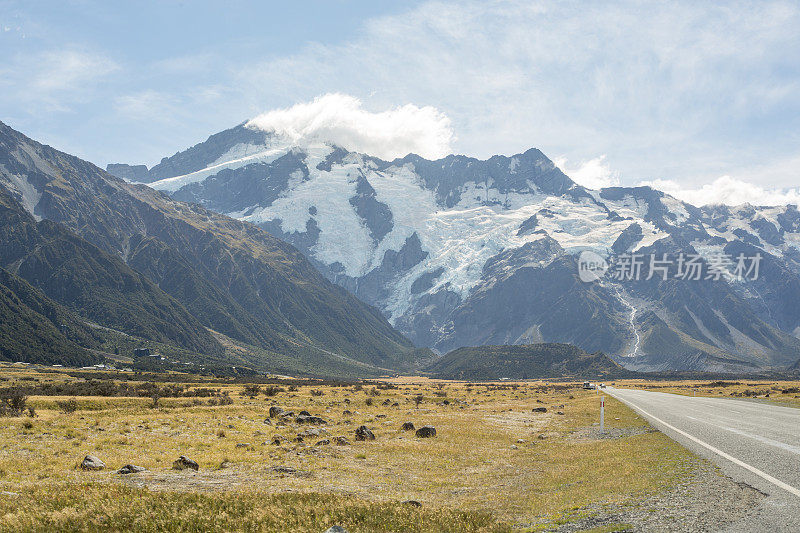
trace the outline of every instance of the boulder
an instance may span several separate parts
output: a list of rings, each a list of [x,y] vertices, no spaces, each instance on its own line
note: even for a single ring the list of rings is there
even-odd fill
[[[545,407],[537,407],[532,409],[532,412],[541,413],[545,413],[547,412],[547,408]]]
[[[375,436],[372,431],[368,428],[363,425],[358,427],[355,431],[355,440],[360,441],[375,440]]]
[[[190,469],[195,471],[199,471],[199,467],[198,463],[184,456],[180,456],[178,459],[173,462],[172,470],[185,470]]]
[[[296,417],[295,422],[299,424],[315,424],[319,425],[326,424],[326,421],[322,418],[317,416],[307,415],[300,414],[300,415]]]
[[[269,410],[269,414],[270,418],[278,417],[284,413],[284,410],[280,407],[276,406],[272,406]]]
[[[436,436],[436,429],[432,426],[423,426],[416,431],[415,435],[419,438],[428,438]]]
[[[404,422],[401,427],[401,430],[406,431],[411,431],[415,430],[415,425],[411,422]]]
[[[298,414],[298,416],[311,416],[309,412],[305,410],[301,410]]]
[[[127,464],[117,471],[118,474],[124,474],[122,475],[138,473],[146,471],[147,470],[143,467],[130,464]]]
[[[104,462],[97,457],[93,455],[87,455],[80,464],[80,468],[84,470],[93,470],[91,471],[103,470],[106,466]]]

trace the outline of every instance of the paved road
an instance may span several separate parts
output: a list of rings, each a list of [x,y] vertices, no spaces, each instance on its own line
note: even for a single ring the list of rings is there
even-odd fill
[[[790,408],[743,400],[683,396],[679,395],[609,387],[604,391],[629,405],[650,421],[652,425],[694,452],[715,462],[725,473],[736,481],[744,482],[769,495],[764,504],[744,523],[740,523],[728,530],[738,532],[787,531],[800,532],[800,409]]]

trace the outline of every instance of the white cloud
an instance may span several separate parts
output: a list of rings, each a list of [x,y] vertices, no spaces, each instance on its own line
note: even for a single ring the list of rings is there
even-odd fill
[[[420,107],[409,104],[378,112],[371,112],[363,108],[361,101],[354,97],[337,93],[320,96],[307,103],[300,103],[288,108],[270,111],[251,120],[247,125],[287,136],[299,144],[312,140],[331,142],[346,149],[364,153],[388,160],[414,153],[430,159],[440,158],[452,152],[451,144],[454,138],[449,118],[431,106]]]
[[[766,189],[754,184],[727,176],[721,176],[711,183],[692,189],[671,180],[662,180],[642,181],[639,185],[649,186],[667,193],[679,199],[696,206],[700,206],[712,204],[739,205],[747,203],[754,205],[768,206],[773,205],[800,204],[800,189]]]
[[[33,77],[32,84],[34,88],[45,92],[70,91],[82,88],[85,84],[90,83],[119,69],[118,65],[110,59],[102,55],[75,50],[55,50],[41,54],[38,61],[39,72]]]
[[[606,155],[602,155],[576,165],[571,164],[565,157],[559,157],[554,159],[554,163],[566,174],[574,181],[580,185],[592,189],[616,186],[620,185],[620,181],[618,173],[614,172],[606,162]]]

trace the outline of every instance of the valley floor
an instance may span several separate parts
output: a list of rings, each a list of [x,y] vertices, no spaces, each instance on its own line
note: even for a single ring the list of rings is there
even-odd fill
[[[623,404],[606,397],[606,434],[599,433],[599,397],[595,391],[583,391],[579,384],[538,382],[469,384],[407,379],[356,384],[251,387],[230,383],[185,383],[180,397],[58,396],[30,395],[26,401],[36,415],[0,418],[0,531],[323,531],[336,523],[351,531],[533,531],[698,530],[698,524],[724,525],[759,505],[759,493],[734,483],[651,427]],[[86,382],[68,373],[6,367],[0,369],[0,387],[37,386]],[[299,414],[302,409],[324,420],[316,424],[298,423],[296,417],[269,417],[272,405]],[[436,427],[436,437],[420,438],[400,427],[405,422]],[[88,453],[100,458],[107,468],[97,471],[80,470],[79,464]],[[172,470],[173,461],[182,455],[199,463],[199,470]],[[355,430],[363,424],[375,434],[375,440],[356,441]],[[128,463],[148,469],[141,473],[122,475],[115,471]]]

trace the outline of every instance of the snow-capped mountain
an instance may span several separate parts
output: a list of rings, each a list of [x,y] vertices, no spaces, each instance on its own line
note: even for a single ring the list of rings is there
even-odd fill
[[[149,170],[121,164],[108,169],[130,179],[133,172],[157,190],[256,225],[300,248],[327,277],[380,309],[393,325],[418,344],[441,352],[468,345],[529,343],[540,341],[573,343],[588,351],[603,350],[630,368],[732,370],[787,367],[800,356],[800,215],[796,207],[695,207],[647,187],[590,190],[577,185],[536,148],[512,157],[496,156],[484,161],[455,154],[433,162],[412,154],[389,162],[318,141],[296,142],[243,124],[168,158]],[[578,277],[579,254],[589,249],[611,264],[611,271],[599,281],[586,283]],[[710,276],[719,257],[754,257],[759,253],[758,276],[743,277],[734,264],[726,264],[722,275]],[[645,264],[642,279],[614,279],[613,269],[633,257]],[[691,257],[705,267],[701,280],[678,279],[683,259]],[[646,278],[650,256],[676,260],[664,274]]]

